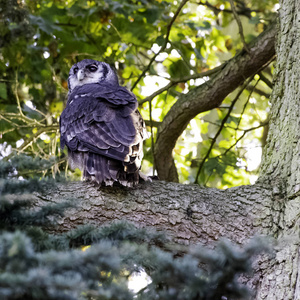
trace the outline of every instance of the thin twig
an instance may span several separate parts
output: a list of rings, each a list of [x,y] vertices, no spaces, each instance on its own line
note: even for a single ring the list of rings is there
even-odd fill
[[[247,106],[250,100],[252,94],[258,84],[260,80],[261,79],[258,79],[252,88],[248,96],[247,100],[244,105],[241,113],[236,127],[236,131],[238,130],[242,117],[243,116]]]
[[[265,126],[269,123],[267,122],[263,123],[261,123],[261,124],[255,127],[250,128],[243,130],[243,132],[241,136],[237,139],[236,140],[234,144],[233,144],[221,154],[216,157],[219,157],[224,156],[235,146],[236,146],[239,141],[249,132]]]
[[[151,59],[149,63],[145,69],[143,71],[138,78],[134,83],[131,89],[132,92],[138,83],[145,75],[149,70],[152,64],[160,53],[164,51],[167,46],[169,39],[170,33],[172,26],[180,12],[183,7],[188,1],[189,0],[183,0],[179,6],[177,10],[171,20],[168,26],[167,27],[166,37],[163,44],[160,49]]]
[[[158,90],[151,95],[139,101],[139,105],[141,105],[146,102],[150,101],[157,96],[165,91],[169,89],[173,86],[177,84],[182,82],[186,82],[192,79],[197,79],[202,78],[206,76],[209,76],[216,73],[222,69],[224,68],[224,64],[221,65],[215,68],[201,73],[197,73],[192,75],[186,76],[182,78],[174,79],[170,79],[170,82],[164,87]]]
[[[48,128],[41,128],[32,136],[23,142],[23,143],[19,148],[15,149],[18,153],[22,152],[23,151],[33,142],[41,135],[44,133],[55,132],[57,131],[58,127],[59,126],[54,125],[52,126],[48,126]],[[8,160],[16,153],[12,152],[7,156],[3,158],[6,160]]]
[[[238,100],[240,96],[244,90],[253,79],[254,77],[254,75],[253,75],[245,82],[236,96],[232,102],[225,117],[223,119],[219,129],[215,135],[212,140],[209,148],[205,156],[202,160],[198,169],[195,181],[196,184],[198,181],[198,179],[206,160],[209,156],[215,143],[216,143],[218,137],[223,129],[224,126],[230,115],[232,110],[233,110],[235,104]]]
[[[261,71],[260,73],[257,74],[259,75],[261,80],[271,89],[273,89],[273,84],[264,74],[263,75]]]
[[[19,114],[23,117],[29,120],[30,120],[30,119],[26,117],[23,113],[21,106],[20,100],[18,94],[18,74],[16,71],[15,87],[15,94],[17,102],[18,110],[19,110]]]
[[[238,14],[237,13],[233,0],[228,0],[230,3],[234,17],[235,17],[239,30],[239,32],[241,39],[242,42],[245,50],[249,53],[250,53],[250,49],[249,49],[247,44],[246,44],[243,31],[243,27],[240,19]]]
[[[199,1],[201,2],[196,2],[197,4],[205,6],[211,10],[216,14],[221,13],[233,13],[233,11],[228,9],[222,9],[215,6],[211,4],[207,1],[203,2]],[[243,15],[247,17],[247,18],[251,18],[251,13],[254,12],[258,13],[260,11],[258,10],[252,10],[246,7],[239,9],[237,12],[238,15]]]
[[[39,123],[36,119],[32,119],[18,113],[6,113],[1,111],[0,119],[1,118],[5,120],[5,121],[10,122],[15,125],[12,126],[19,127],[27,128],[32,127],[47,127],[48,125],[41,123],[47,118],[42,119]],[[12,121],[10,121],[14,119],[19,120],[27,124],[28,125],[20,125]]]

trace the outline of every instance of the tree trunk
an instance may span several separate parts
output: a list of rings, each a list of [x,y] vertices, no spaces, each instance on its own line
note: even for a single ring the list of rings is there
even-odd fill
[[[133,189],[117,188],[102,188],[83,182],[75,182],[61,185],[43,195],[35,194],[36,205],[41,206],[45,202],[59,202],[73,197],[76,206],[68,211],[63,219],[59,219],[60,231],[68,230],[80,224],[91,223],[98,225],[115,220],[124,219],[131,221],[140,226],[153,226],[158,230],[165,230],[177,243],[186,244],[199,243],[210,244],[222,237],[226,237],[235,242],[242,243],[256,234],[272,235],[277,241],[275,258],[258,262],[256,266],[256,272],[250,284],[257,288],[256,299],[281,300],[300,299],[299,226],[300,204],[300,88],[300,0],[287,0],[281,2],[278,43],[277,48],[278,60],[273,94],[269,135],[264,152],[260,178],[256,185],[232,188],[227,190],[205,189],[195,185],[186,185],[158,181],[142,184]]]
[[[300,284],[299,273],[300,269],[299,254],[299,227],[300,205],[300,93],[300,66],[299,62],[300,56],[300,0],[287,0],[281,1],[280,18],[277,42],[277,64],[272,97],[272,107],[269,134],[265,149],[261,171],[260,182],[269,183],[279,194],[273,200],[274,205],[281,203],[282,209],[278,231],[278,247],[275,260],[270,264],[264,277],[256,299],[300,299]]]

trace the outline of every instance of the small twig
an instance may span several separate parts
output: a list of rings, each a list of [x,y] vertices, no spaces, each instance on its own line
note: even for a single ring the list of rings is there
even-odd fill
[[[216,143],[218,137],[223,129],[223,128],[233,109],[235,104],[238,100],[240,96],[244,90],[252,80],[254,76],[253,74],[246,82],[245,82],[236,96],[232,102],[225,117],[223,119],[219,129],[215,135],[212,140],[209,148],[205,156],[202,160],[198,169],[195,181],[196,184],[198,181],[198,179],[206,160],[209,156],[215,143]]]
[[[219,71],[224,68],[224,64],[221,65],[211,70],[206,71],[199,74],[199,73],[194,74],[192,75],[186,76],[182,78],[176,79],[170,79],[170,82],[164,87],[158,90],[151,95],[139,101],[139,105],[141,105],[146,102],[150,101],[155,97],[160,94],[169,89],[173,86],[177,84],[182,82],[186,82],[192,79],[197,79],[217,73]]]
[[[138,83],[145,75],[149,70],[152,64],[155,60],[158,55],[163,51],[164,51],[167,46],[169,39],[170,33],[172,26],[180,12],[183,7],[188,1],[189,0],[183,0],[179,6],[177,10],[171,20],[168,26],[167,25],[167,30],[166,37],[163,44],[160,49],[151,59],[149,63],[145,69],[143,71],[138,78],[134,83],[131,89],[132,92]]]
[[[222,9],[215,6],[211,4],[207,1],[203,2],[199,1],[201,2],[197,2],[197,4],[205,6],[211,10],[216,14],[221,13],[233,13],[233,11],[228,9]],[[255,12],[257,13],[260,11],[258,10],[252,10],[246,7],[245,7],[241,9],[240,8],[237,12],[238,15],[243,15],[247,17],[247,18],[251,18],[251,12]]]
[[[236,140],[228,149],[221,154],[216,157],[219,157],[224,156],[235,146],[236,146],[239,141],[244,138],[245,135],[249,132],[265,126],[269,123],[267,122],[265,123],[263,123],[255,127],[250,128],[243,130],[243,132],[241,136],[237,139]]]
[[[16,124],[16,126],[22,127],[35,127],[39,126],[41,127],[45,127],[48,126],[42,123],[47,118],[42,119],[40,122],[35,119],[28,118],[27,116],[19,114],[20,113],[8,113],[1,111],[1,113],[0,117],[4,117],[4,116],[11,120],[14,119],[20,120],[29,125],[22,125]]]
[[[31,145],[31,143],[35,141],[38,137],[44,133],[55,132],[57,131],[58,127],[57,125],[52,125],[54,126],[49,126],[46,128],[41,128],[32,136],[26,140],[24,142],[19,148],[15,149],[18,153],[22,152],[23,151],[29,146]],[[12,152],[7,156],[3,158],[6,160],[8,160],[16,153]]]
[[[118,36],[120,40],[121,41],[122,41],[122,37],[119,31],[118,30],[111,21],[109,21],[109,25],[114,29]]]
[[[250,100],[252,94],[258,84],[260,80],[261,79],[258,79],[252,88],[247,99],[247,100],[244,105],[241,113],[236,127],[236,131],[238,130],[242,117],[243,116],[247,106]]]
[[[237,13],[233,0],[228,0],[230,3],[234,17],[235,17],[239,30],[239,32],[244,48],[247,52],[248,53],[250,53],[250,49],[249,49],[247,44],[246,44],[243,31],[243,27],[240,19]]]
[[[15,94],[17,102],[18,110],[19,110],[19,114],[23,117],[29,120],[30,120],[30,119],[26,117],[23,113],[21,106],[20,100],[18,94],[18,73],[16,72],[15,88]]]
[[[263,75],[261,71],[260,73],[257,74],[259,75],[261,80],[271,89],[273,89],[273,84],[264,74]]]

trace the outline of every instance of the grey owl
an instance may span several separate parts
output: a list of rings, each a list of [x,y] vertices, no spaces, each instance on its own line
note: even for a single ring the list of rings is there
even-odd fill
[[[62,113],[60,119],[61,148],[68,147],[68,157],[71,168],[78,168],[82,170],[84,179],[95,181],[101,184],[112,186],[114,182],[118,182],[124,186],[135,186],[139,181],[139,172],[143,155],[143,141],[147,136],[145,124],[137,108],[138,104],[135,95],[120,85],[116,74],[109,64],[89,59],[85,59],[73,65],[70,71],[68,81],[69,93],[66,107]]]

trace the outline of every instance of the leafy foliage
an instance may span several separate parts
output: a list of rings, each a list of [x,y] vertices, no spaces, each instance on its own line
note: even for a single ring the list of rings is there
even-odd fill
[[[162,233],[150,229],[140,228],[125,222],[117,222],[97,228],[89,224],[60,234],[51,234],[45,231],[56,226],[55,221],[72,203],[62,203],[48,206],[46,199],[43,208],[35,209],[32,194],[32,184],[38,190],[53,187],[53,183],[48,180],[37,181],[34,177],[22,181],[10,180],[18,176],[19,166],[30,165],[32,169],[38,168],[40,163],[27,157],[20,158],[16,163],[0,163],[1,180],[0,204],[0,298],[4,300],[17,299],[77,299],[161,299],[225,299],[245,299],[252,293],[237,280],[239,275],[249,273],[253,256],[268,248],[261,239],[254,240],[242,249],[238,248],[225,240],[219,243],[213,251],[199,246],[187,247],[176,246]],[[147,273],[148,283],[136,293],[128,288],[128,281],[131,276],[138,273]],[[6,189],[9,180],[14,189]],[[92,245],[86,248],[82,251],[81,246]]]
[[[114,64],[118,71],[121,83],[133,90],[141,104],[140,109],[145,119],[159,123],[182,93],[186,93],[207,80],[207,78],[189,79],[189,77],[215,67],[234,56],[243,47],[229,2],[218,0],[207,2],[188,2],[180,8],[178,1],[122,1],[118,0],[98,1],[51,1],[37,0],[33,1],[1,0],[0,43],[0,70],[3,76],[0,82],[0,123],[2,140],[2,156],[7,156],[13,148],[32,156],[48,159],[52,156],[61,157],[43,172],[55,174],[63,171],[74,179],[81,175],[69,170],[64,156],[59,147],[58,118],[65,104],[68,72],[72,64],[84,58],[92,58]],[[202,114],[192,120],[180,138],[174,150],[175,159],[182,183],[196,181],[200,184],[225,188],[254,181],[258,162],[250,164],[252,159],[260,154],[267,128],[268,102],[273,66],[269,66],[252,81],[239,98],[217,137],[215,137],[236,93],[229,95],[220,108]],[[275,13],[275,0],[238,1],[234,4],[243,25],[245,38],[248,43],[264,29]],[[145,145],[144,171],[150,174],[153,167],[152,142],[150,138]],[[153,94],[157,89],[165,87],[171,80],[185,78],[180,82],[162,90],[157,96]],[[151,115],[149,111],[149,101],[143,102],[146,95],[151,102]],[[156,136],[156,126],[152,130],[154,143]],[[215,138],[212,149],[210,141]]]

